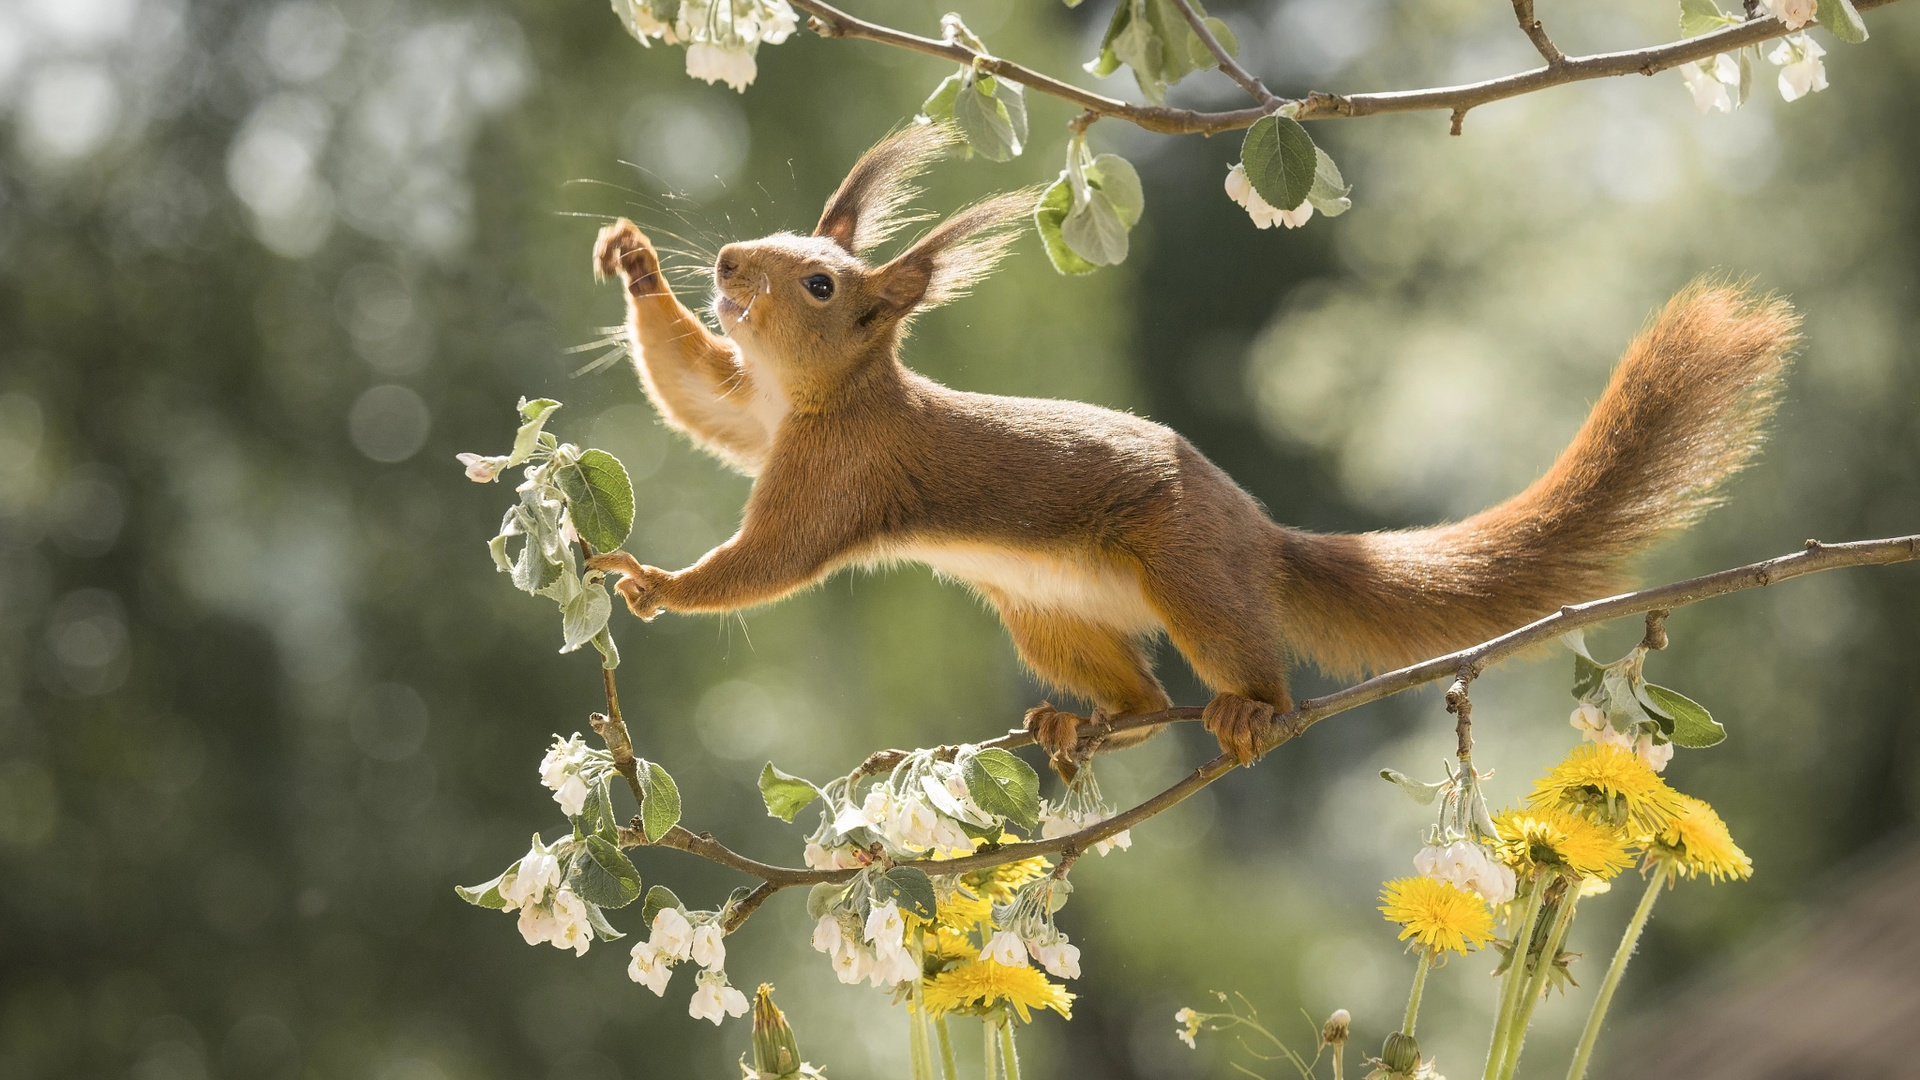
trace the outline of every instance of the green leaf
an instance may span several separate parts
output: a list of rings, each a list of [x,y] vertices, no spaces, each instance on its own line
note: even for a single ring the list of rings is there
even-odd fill
[[[605,918],[600,906],[583,899],[583,904],[588,920],[596,935],[603,940],[611,941],[623,938],[624,934],[616,930]]]
[[[893,900],[899,907],[925,919],[931,920],[936,916],[937,902],[934,886],[927,874],[915,867],[898,866],[873,879],[875,893],[882,902]]]
[[[1819,0],[1815,13],[1819,23],[1842,42],[1857,44],[1866,41],[1869,35],[1865,24],[1851,0]]]
[[[591,639],[591,643],[603,656],[603,669],[610,670],[616,669],[620,662],[620,656],[618,648],[611,636],[610,626],[603,626],[599,632]]]
[[[1144,210],[1144,191],[1136,170],[1124,157],[1109,153],[1096,156],[1087,170],[1086,177],[1091,186],[1106,194],[1121,220],[1129,229],[1138,223]]]
[[[1577,653],[1574,657],[1574,679],[1572,687],[1572,694],[1577,701],[1599,704],[1604,701],[1603,687],[1606,668],[1584,655]]]
[[[1308,194],[1308,199],[1319,213],[1329,218],[1338,216],[1351,208],[1350,192],[1351,188],[1345,181],[1332,157],[1316,146],[1316,167],[1313,181]]]
[[[540,445],[540,438],[544,425],[553,412],[562,406],[558,401],[543,398],[530,401],[522,397],[517,408],[523,421],[518,429],[506,467],[511,467],[524,463]]]
[[[990,160],[1000,162],[1011,160],[1022,152],[1029,135],[1023,88],[1018,84],[996,79],[991,75],[975,74],[958,93],[953,104],[953,116],[973,151]]]
[[[577,860],[571,880],[575,892],[583,899],[602,908],[623,908],[641,896],[641,876],[631,861],[617,846],[598,835],[589,835],[585,841],[585,852]]]
[[[1679,27],[1684,38],[1710,32],[1723,26],[1726,20],[1714,0],[1680,0]]]
[[[1034,770],[1019,758],[1002,749],[989,748],[969,756],[963,764],[963,774],[971,799],[986,812],[1010,820],[1028,830],[1037,827],[1039,804],[1039,780]]]
[[[556,470],[556,481],[566,501],[575,530],[597,553],[610,552],[620,547],[631,533],[634,517],[634,494],[628,474],[619,460],[603,450],[587,449],[575,461]]]
[[[1124,261],[1128,253],[1128,228],[1111,201],[1102,190],[1089,190],[1087,200],[1070,212],[1062,225],[1061,234],[1063,240],[1072,251],[1087,261],[1099,265],[1115,265]]]
[[[1268,204],[1279,210],[1293,210],[1305,202],[1311,190],[1318,166],[1317,148],[1305,130],[1297,121],[1285,116],[1271,115],[1259,120],[1249,129],[1242,146],[1242,163],[1254,188]]]
[[[1611,726],[1617,733],[1630,734],[1655,722],[1640,700],[1635,684],[1637,680],[1624,663],[1617,663],[1606,668],[1602,682],[1603,696],[1602,707],[1606,713]]]
[[[517,861],[500,875],[488,882],[471,887],[455,886],[455,892],[460,898],[473,905],[496,910],[504,910],[506,902],[499,892],[499,886],[505,877],[516,872],[521,863]]]
[[[813,885],[809,891],[806,904],[807,916],[816,922],[839,904],[850,886],[844,882],[823,882]]]
[[[684,905],[670,889],[656,884],[647,890],[641,913],[643,923],[650,927],[659,911],[670,908],[680,909],[684,911]]]
[[[1230,56],[1237,57],[1239,52],[1237,37],[1224,21],[1215,17],[1208,17],[1204,20],[1216,39],[1220,43]]]
[[[1704,707],[1671,689],[1649,683],[1643,687],[1649,706],[1672,721],[1671,741],[1680,747],[1695,748],[1711,747],[1725,740],[1726,734],[1724,726],[1717,722]]]
[[[561,607],[564,642],[559,651],[563,653],[575,651],[605,630],[612,610],[610,597],[602,584],[583,584]]]
[[[1431,804],[1442,789],[1447,785],[1443,782],[1431,783],[1418,781],[1396,770],[1390,769],[1381,769],[1379,776],[1395,784],[1417,803],[1421,805]]]
[[[759,788],[769,815],[790,824],[798,812],[821,795],[818,788],[807,780],[784,772],[768,761],[759,777]]]
[[[923,104],[920,117],[929,122],[950,121],[954,119],[954,105],[964,85],[967,72],[963,70],[946,78],[936,88]]]
[[[645,797],[641,807],[643,831],[650,843],[656,842],[681,819],[681,801],[677,786],[669,774],[657,763],[643,761],[642,785]]]
[[[1050,260],[1058,272],[1069,275],[1083,275],[1095,272],[1100,268],[1076,254],[1067,245],[1062,235],[1063,225],[1072,208],[1071,184],[1066,174],[1062,173],[1059,179],[1047,188],[1035,209],[1034,216],[1035,225]]]
[[[1172,0],[1120,0],[1102,40],[1099,55],[1085,66],[1090,73],[1103,77],[1111,74],[1124,64],[1131,69],[1143,96],[1154,105],[1164,104],[1166,88],[1197,69],[1215,67],[1215,59]],[[1232,36],[1229,31],[1221,41],[1232,50],[1238,43],[1228,44]],[[1192,0],[1195,10],[1204,17],[1204,10],[1197,0]],[[1225,26],[1215,26],[1216,34]]]
[[[490,555],[499,571],[511,573],[513,569],[513,564],[506,551],[510,536],[505,533],[498,535],[488,542],[488,548]]]

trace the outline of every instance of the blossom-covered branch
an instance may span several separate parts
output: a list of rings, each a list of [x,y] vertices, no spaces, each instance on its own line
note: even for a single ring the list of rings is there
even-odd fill
[[[1372,678],[1322,697],[1300,702],[1292,711],[1274,716],[1273,740],[1262,750],[1268,752],[1321,720],[1444,678],[1470,678],[1505,659],[1552,642],[1570,632],[1626,616],[1676,609],[1693,603],[1826,570],[1920,560],[1920,535],[1826,545],[1810,539],[1804,550],[1765,561],[1573,606],[1478,645]],[[1165,811],[1236,768],[1232,757],[1221,754],[1146,801],[1075,832],[1050,838],[989,846],[976,854],[956,858],[895,863],[941,874],[968,873],[1044,855],[1076,855]],[[759,900],[782,888],[847,881],[860,871],[852,868],[818,869],[773,866],[740,856],[710,836],[676,826],[652,845],[687,851],[762,880]],[[1081,753],[1096,754],[1109,735],[1132,728],[1201,718],[1201,708],[1180,707],[1092,724],[1082,732]],[[882,751],[861,767],[869,772],[883,771],[907,757],[904,751]],[[1023,730],[977,745],[981,748],[1011,749],[1033,743]],[[644,846],[644,833],[638,828],[621,829],[622,846]]]
[[[1017,63],[975,51],[959,41],[927,38],[856,17],[820,0],[791,0],[792,5],[811,16],[810,27],[821,36],[858,38],[950,60],[1060,99],[1099,116],[1123,120],[1148,130],[1170,134],[1212,134],[1248,128],[1277,109],[1292,106],[1296,120],[1317,120],[1416,111],[1446,110],[1458,116],[1481,105],[1569,83],[1633,74],[1650,75],[1780,37],[1792,32],[1781,19],[1770,15],[1749,19],[1723,29],[1643,49],[1552,59],[1551,46],[1527,2],[1521,25],[1549,62],[1543,67],[1477,82],[1420,89],[1349,94],[1313,91],[1300,98],[1278,97],[1254,107],[1212,112],[1126,102],[1086,90]],[[1852,5],[1859,12],[1881,7],[1898,0],[1858,0]]]

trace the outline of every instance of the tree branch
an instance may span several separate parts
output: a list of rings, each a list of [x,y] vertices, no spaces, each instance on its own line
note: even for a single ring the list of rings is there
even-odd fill
[[[1801,552],[1644,590],[1565,607],[1558,612],[1484,643],[1371,678],[1318,699],[1302,701],[1292,711],[1274,717],[1275,735],[1262,754],[1299,735],[1321,720],[1449,676],[1454,678],[1460,704],[1466,705],[1465,687],[1486,668],[1508,658],[1551,643],[1567,632],[1626,616],[1648,613],[1648,642],[1658,636],[1664,646],[1664,618],[1673,608],[1826,570],[1920,560],[1920,535],[1828,545],[1810,539]],[[1176,805],[1236,767],[1232,756],[1221,754],[1146,801],[1076,833],[1055,838],[999,845],[962,858],[902,862],[934,874],[964,873],[1043,855],[1075,855]],[[696,834],[676,824],[655,846],[683,850],[762,880],[746,904],[736,906],[736,926],[774,892],[795,886],[849,880],[857,870],[820,870],[775,866],[737,854],[705,833]],[[1096,751],[1111,733],[1167,722],[1200,719],[1203,709],[1179,707],[1089,725],[1081,737],[1082,750]],[[896,765],[903,751],[879,751],[860,767],[868,774]],[[1027,732],[1017,731],[979,745],[1014,748],[1034,742]],[[619,831],[623,847],[647,846],[643,832],[632,827]],[[1459,709],[1462,748],[1467,745],[1467,710]]]
[[[1570,83],[1631,74],[1648,75],[1778,37],[1790,32],[1776,17],[1755,18],[1717,31],[1637,50],[1552,59],[1546,50],[1559,54],[1535,19],[1522,19],[1522,28],[1548,61],[1547,66],[1473,83],[1420,89],[1343,95],[1312,91],[1302,98],[1274,98],[1274,105],[1218,112],[1133,104],[1082,89],[1014,62],[976,52],[958,43],[918,36],[858,18],[819,0],[791,0],[793,5],[811,15],[810,25],[820,36],[864,39],[969,65],[1071,103],[1098,116],[1125,120],[1147,130],[1169,134],[1213,134],[1246,128],[1279,106],[1295,106],[1297,120],[1315,120],[1433,110],[1451,111],[1456,126],[1470,108]],[[1865,12],[1899,0],[1855,0],[1855,9]]]

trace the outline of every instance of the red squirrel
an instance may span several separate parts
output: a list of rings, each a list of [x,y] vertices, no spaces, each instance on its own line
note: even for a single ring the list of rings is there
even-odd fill
[[[1463,647],[1618,587],[1626,559],[1714,503],[1714,489],[1755,454],[1796,335],[1797,318],[1786,303],[1725,284],[1696,283],[1673,298],[1628,348],[1585,424],[1548,472],[1516,497],[1459,523],[1406,531],[1321,535],[1274,523],[1251,496],[1177,432],[1139,417],[1081,403],[958,392],[908,370],[897,353],[913,315],[959,296],[994,267],[1034,205],[1032,191],[991,197],[960,210],[879,266],[862,257],[902,227],[917,176],[952,143],[951,131],[923,124],[896,132],[865,154],[833,195],[810,237],[786,232],[722,247],[714,264],[716,335],[672,293],[650,241],[625,218],[600,231],[595,270],[626,285],[629,345],[642,385],[666,421],[754,482],[738,532],[686,569],[665,572],[620,551],[596,555],[635,615],[731,611],[784,598],[842,568],[918,561],[968,585],[1000,614],[1022,659],[1043,682],[1092,703],[1096,718],[1155,712],[1171,704],[1141,646],[1163,632],[1214,693],[1203,722],[1235,760],[1248,764],[1274,740],[1273,715],[1290,709],[1288,664],[1304,658],[1336,673],[1386,669]],[[1027,729],[1065,765],[1086,718],[1042,704],[1027,712]],[[1157,727],[1118,732],[1107,746],[1140,741]]]

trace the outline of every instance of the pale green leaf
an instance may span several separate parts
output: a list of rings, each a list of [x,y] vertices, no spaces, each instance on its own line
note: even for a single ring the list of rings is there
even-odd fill
[[[818,788],[803,778],[786,773],[768,761],[759,777],[759,788],[769,815],[790,824],[798,812],[821,795]]]
[[[1072,208],[1072,191],[1068,177],[1063,172],[1059,179],[1046,189],[1035,209],[1034,218],[1036,228],[1049,258],[1056,270],[1063,274],[1082,275],[1095,272],[1099,267],[1075,254],[1062,237],[1062,227]]]
[[[1819,24],[1828,30],[1834,37],[1843,42],[1856,44],[1866,41],[1869,35],[1866,25],[1851,0],[1819,0],[1815,13]]]
[[[1316,147],[1316,166],[1313,181],[1308,194],[1308,199],[1319,213],[1329,218],[1338,216],[1351,208],[1350,190],[1333,159],[1323,149]]]
[[[1092,186],[1105,193],[1122,221],[1129,229],[1137,224],[1144,210],[1144,191],[1137,172],[1127,159],[1114,154],[1100,154],[1094,158],[1087,172],[1087,179]]]
[[[656,884],[647,890],[641,913],[643,923],[650,928],[656,915],[662,910],[670,908],[684,910],[684,905],[670,889]]]
[[[1690,748],[1703,748],[1716,745],[1726,738],[1725,727],[1717,722],[1704,707],[1671,689],[1649,683],[1643,686],[1644,695],[1652,709],[1672,721],[1671,741],[1680,746]]]
[[[681,798],[674,781],[664,768],[653,762],[640,762],[643,767],[643,789],[645,797],[641,807],[643,830],[650,843],[656,842],[681,819]]]
[[[1435,783],[1420,782],[1394,769],[1381,769],[1379,776],[1395,784],[1417,803],[1424,805],[1431,804],[1442,789],[1447,785],[1443,782]]]
[[[1128,252],[1128,228],[1105,193],[1098,190],[1091,190],[1086,201],[1069,213],[1061,228],[1062,238],[1071,250],[1089,262],[1099,265],[1114,265],[1124,261]]]
[[[517,871],[520,863],[517,861],[500,875],[488,882],[474,886],[455,886],[455,892],[460,898],[473,905],[496,910],[505,910],[506,902],[499,892],[499,886],[504,879]]]
[[[518,406],[522,421],[515,438],[512,450],[508,458],[507,467],[513,467],[526,461],[540,445],[540,438],[545,422],[562,404],[554,400],[542,398],[530,401],[522,398]]]
[[[588,643],[606,629],[612,609],[611,600],[602,584],[583,585],[561,607],[564,642],[559,652],[565,653],[573,651]]]

